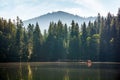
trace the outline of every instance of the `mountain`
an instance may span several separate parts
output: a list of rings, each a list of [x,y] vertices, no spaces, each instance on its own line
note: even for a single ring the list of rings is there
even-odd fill
[[[97,17],[85,17],[87,18],[83,17],[79,17],[81,16],[71,14],[66,12],[60,11],[57,12],[54,12],[39,16],[28,20],[23,21],[25,27],[27,27],[29,23],[33,24],[37,24],[35,23],[38,22],[41,30],[43,33],[44,29],[48,29],[49,27],[50,22],[54,21],[52,22],[58,22],[58,20],[61,20],[64,25],[66,23],[69,27],[72,21],[73,20],[79,24],[79,26],[84,22],[88,23],[89,21],[93,22],[96,18]]]

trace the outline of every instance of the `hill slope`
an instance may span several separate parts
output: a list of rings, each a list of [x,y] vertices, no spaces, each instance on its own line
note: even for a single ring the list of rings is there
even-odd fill
[[[49,25],[49,23],[53,21],[54,22],[58,22],[59,19],[60,21],[61,19],[62,23],[66,23],[69,27],[72,21],[73,20],[79,24],[80,25],[84,22],[88,23],[89,21],[93,22],[96,18],[97,17],[88,17],[86,18],[71,14],[66,12],[60,11],[56,12],[50,13],[43,15],[42,15],[38,17],[33,18],[28,20],[23,21],[25,28],[29,23],[36,24],[36,22],[38,22],[41,30],[43,33],[44,29],[48,29]]]

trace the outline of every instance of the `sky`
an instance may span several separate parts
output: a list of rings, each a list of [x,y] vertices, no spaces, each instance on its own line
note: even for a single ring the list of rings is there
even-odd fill
[[[98,12],[99,14],[100,12],[101,16],[106,16],[108,12],[112,13],[112,14],[116,15],[118,11],[118,8],[120,8],[120,0],[0,0],[0,17],[2,17],[6,19],[12,18],[10,19],[16,19],[17,15],[18,16],[23,20],[31,19],[32,18],[43,15],[49,13],[58,11],[62,11],[70,13],[76,15],[83,16],[81,17],[97,16]]]

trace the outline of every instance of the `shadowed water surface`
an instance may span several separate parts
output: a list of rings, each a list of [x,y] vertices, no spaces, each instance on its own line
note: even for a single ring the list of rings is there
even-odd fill
[[[29,63],[0,63],[0,80],[120,80],[120,63],[92,63],[92,66],[88,66],[86,63],[74,62],[33,62]]]

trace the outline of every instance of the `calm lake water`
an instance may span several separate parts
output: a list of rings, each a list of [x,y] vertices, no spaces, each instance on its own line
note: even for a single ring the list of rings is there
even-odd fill
[[[87,64],[78,62],[34,62],[30,63],[0,63],[0,80],[120,80],[120,63],[92,63],[92,66],[88,66]]]

